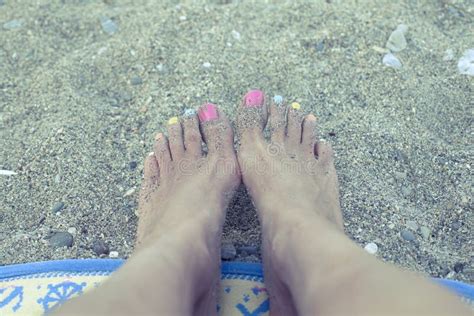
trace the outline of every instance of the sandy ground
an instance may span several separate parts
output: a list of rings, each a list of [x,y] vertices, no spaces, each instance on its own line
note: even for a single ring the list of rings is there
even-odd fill
[[[243,94],[250,88],[259,88],[272,95],[277,93],[301,103],[305,111],[317,113],[320,123],[320,135],[335,146],[346,232],[363,248],[369,241],[378,244],[378,258],[430,275],[473,282],[473,268],[470,256],[473,247],[472,180],[472,78],[458,73],[456,62],[465,50],[474,47],[473,28],[473,8],[468,1],[315,1],[311,4],[216,1],[205,4],[195,0],[177,6],[175,1],[53,1],[24,1],[0,0],[0,168],[17,172],[14,176],[0,176],[0,264],[6,264],[65,258],[92,258],[108,251],[126,259],[133,249],[136,226],[137,197],[143,169],[142,159],[152,148],[153,134],[162,130],[167,118],[208,101],[217,102],[231,118]],[[260,232],[254,209],[243,188],[230,205],[223,240],[237,247],[236,260],[255,261],[259,259]],[[408,25],[407,48],[396,55],[403,65],[400,70],[382,65],[383,49],[390,34],[400,22]],[[56,232],[69,232],[73,237],[72,247],[52,247],[50,239]],[[117,27],[116,33],[108,34],[101,25],[101,17],[106,27]],[[443,60],[446,49],[453,49],[453,60]]]

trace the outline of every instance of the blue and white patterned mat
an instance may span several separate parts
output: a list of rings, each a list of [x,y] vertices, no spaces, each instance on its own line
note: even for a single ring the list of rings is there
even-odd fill
[[[0,315],[41,315],[49,312],[69,299],[80,295],[95,288],[123,264],[124,260],[102,259],[78,259],[76,260],[67,260],[29,263],[0,267]],[[219,315],[268,315],[269,307],[269,301],[263,279],[262,265],[257,264],[234,262],[223,262],[221,272],[221,283],[218,300]],[[457,281],[433,279],[437,282],[453,291],[471,306],[474,301],[474,287]]]

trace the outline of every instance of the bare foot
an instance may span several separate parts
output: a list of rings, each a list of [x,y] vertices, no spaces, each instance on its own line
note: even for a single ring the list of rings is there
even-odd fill
[[[137,249],[126,264],[92,294],[84,296],[66,303],[58,312],[66,314],[86,314],[103,315],[107,314],[206,315],[217,315],[215,290],[220,278],[220,238],[227,204],[240,182],[240,174],[233,146],[233,133],[227,118],[212,104],[206,104],[200,108],[198,114],[189,110],[182,119],[175,117],[170,119],[168,127],[169,139],[160,133],[156,137],[153,153],[149,154],[145,161],[143,186],[140,193],[139,210],[139,222],[137,236]],[[209,149],[206,155],[201,147],[202,138]]]
[[[211,300],[197,303],[213,310],[204,310],[206,315],[214,314],[217,303],[214,294],[215,287],[220,279],[220,239],[227,205],[240,182],[239,170],[233,146],[233,131],[225,115],[212,104],[206,104],[199,109],[198,116],[189,110],[181,121],[176,117],[171,118],[168,123],[169,142],[163,134],[158,134],[155,139],[154,152],[147,157],[145,163],[145,178],[140,196],[139,211],[140,218],[137,235],[137,247],[162,247],[167,240],[173,240],[174,245],[172,262],[187,262],[193,256],[200,258],[199,265],[187,267],[195,270],[192,274],[199,278],[199,291],[205,289],[195,299]],[[208,154],[204,155],[201,145],[203,139],[207,145]]]
[[[243,181],[256,206],[262,227],[263,253],[265,280],[270,296],[270,308],[272,314],[293,315],[297,312],[282,274],[289,272],[285,258],[288,254],[278,253],[278,243],[313,219],[342,230],[342,217],[339,204],[338,182],[333,162],[333,152],[329,144],[318,142],[315,131],[316,127],[316,117],[311,114],[304,117],[300,105],[296,103],[286,106],[280,96],[275,96],[270,105],[270,118],[271,138],[270,142],[264,139],[262,132],[267,122],[267,106],[264,95],[260,90],[254,90],[247,93],[238,111],[238,131],[241,143],[238,156]]]

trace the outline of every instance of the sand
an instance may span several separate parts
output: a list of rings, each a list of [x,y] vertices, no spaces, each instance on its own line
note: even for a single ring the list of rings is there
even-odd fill
[[[144,158],[151,149],[154,133],[164,130],[166,119],[208,101],[218,104],[233,121],[243,93],[252,88],[262,89],[270,96],[281,93],[289,101],[299,101],[304,111],[318,115],[321,137],[332,143],[337,154],[336,159],[346,231],[352,239],[363,247],[370,242],[378,244],[378,258],[427,275],[474,282],[471,256],[473,239],[472,194],[472,78],[458,73],[456,62],[465,50],[474,47],[472,32],[474,8],[466,1],[315,1],[310,4],[270,1],[251,4],[238,1],[188,1],[180,5],[173,1],[57,1],[53,2],[0,0],[0,168],[17,172],[12,176],[0,175],[0,264],[7,264],[56,259],[98,257],[92,249],[94,242],[101,241],[120,258],[127,258],[133,250],[137,218],[135,214]],[[251,202],[243,187],[229,207],[223,240],[238,247],[258,247],[260,240],[259,225]],[[399,70],[382,65],[383,48],[392,31],[402,22],[408,26],[406,49],[395,54],[403,65]],[[72,247],[52,248],[48,240],[57,231],[69,231],[74,238]],[[260,255],[238,250],[236,260],[257,261]],[[101,25],[109,17],[118,29],[110,35]],[[447,48],[453,50],[453,60],[443,60]],[[65,204],[57,213],[51,209],[60,202]]]

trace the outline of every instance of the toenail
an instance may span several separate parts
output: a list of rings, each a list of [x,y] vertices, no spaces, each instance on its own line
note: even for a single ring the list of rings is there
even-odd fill
[[[244,98],[245,106],[248,107],[259,107],[263,105],[264,101],[264,94],[262,91],[258,90],[251,90],[246,94]]]
[[[298,110],[302,107],[301,106],[299,103],[295,102],[294,101],[291,105],[292,108],[296,110]]]
[[[198,115],[201,122],[204,122],[216,120],[218,117],[217,109],[216,105],[215,105],[211,103],[208,103],[204,105],[199,109]]]
[[[283,97],[279,95],[275,95],[273,99],[275,104],[280,105],[283,103]]]
[[[177,124],[179,121],[178,117],[175,116],[175,117],[170,118],[168,121],[168,125],[170,125]]]
[[[184,117],[189,118],[194,117],[196,113],[197,112],[193,109],[186,109],[184,113]]]
[[[313,114],[310,114],[307,116],[307,120],[312,121],[316,121],[317,119]]]

